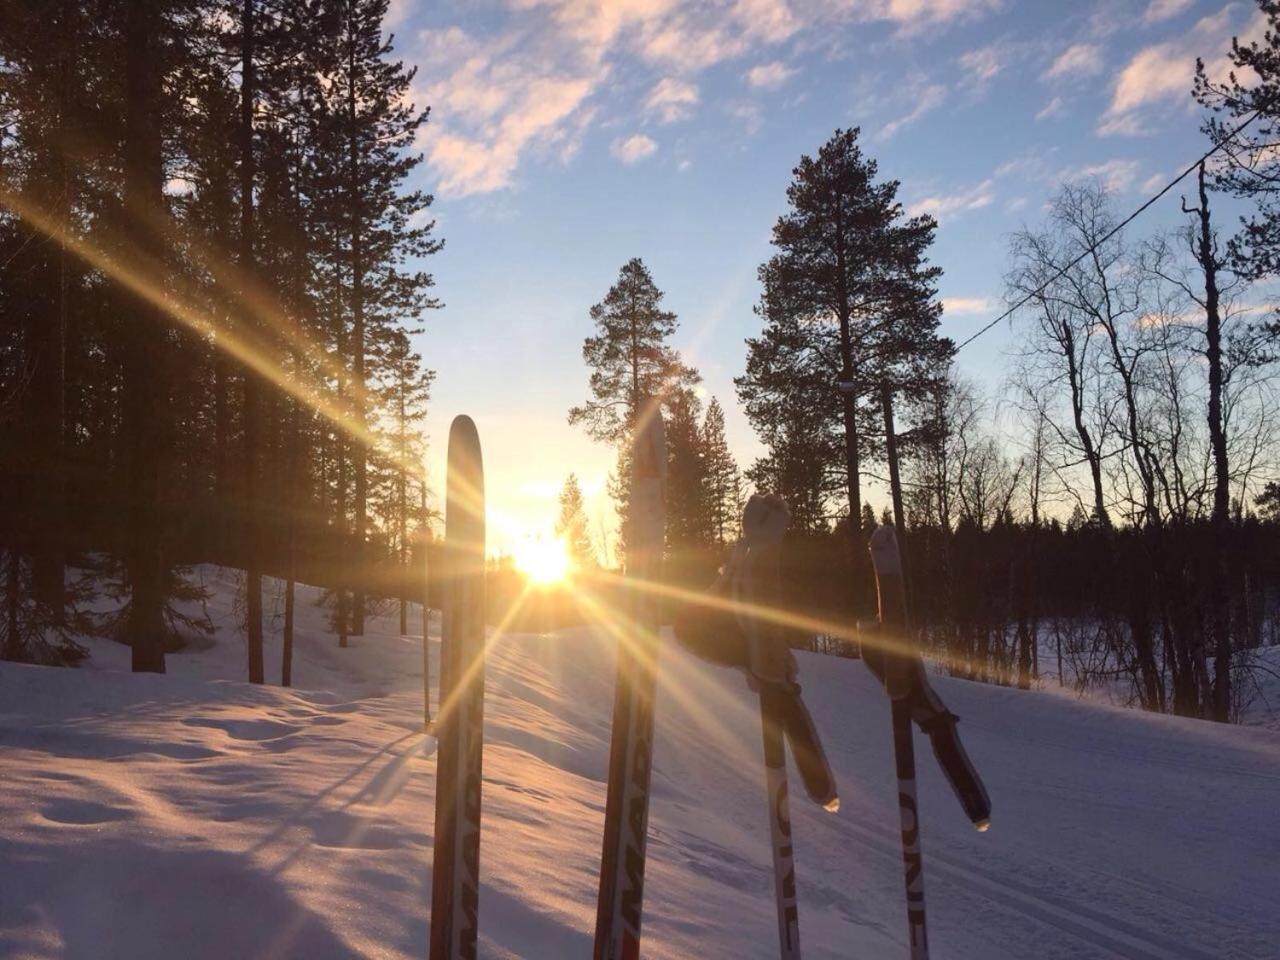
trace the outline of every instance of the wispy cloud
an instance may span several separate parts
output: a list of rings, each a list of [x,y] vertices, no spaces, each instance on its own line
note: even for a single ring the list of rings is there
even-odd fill
[[[563,162],[574,155],[600,111],[601,102],[621,68],[655,71],[644,110],[661,122],[673,122],[688,115],[698,102],[698,75],[712,67],[751,56],[762,62],[744,70],[748,83],[761,90],[781,86],[795,73],[792,68],[769,56],[780,44],[804,32],[835,31],[855,23],[886,22],[906,31],[939,28],[981,16],[1003,7],[1003,0],[650,0],[504,0],[497,18],[473,33],[454,25],[420,31],[414,48],[404,52],[421,67],[416,100],[433,105],[432,122],[419,142],[438,180],[437,192],[458,196],[510,188],[526,158],[543,156]],[[888,125],[888,136],[936,106],[945,89],[925,88],[911,115]],[[393,0],[392,15],[401,20],[421,0]],[[758,107],[741,107],[749,128],[760,123]]]
[[[1064,50],[1044,73],[1043,78],[1047,80],[1076,76],[1091,76],[1100,73],[1104,67],[1101,48],[1095,44],[1079,43],[1071,46]]]
[[[995,182],[993,178],[989,178],[976,185],[953,192],[928,196],[907,206],[907,212],[912,216],[928,214],[939,220],[951,218],[960,213],[986,207],[994,201],[995,195],[994,190]]]
[[[890,139],[903,129],[913,124],[930,112],[936,109],[947,99],[947,88],[941,84],[934,84],[919,80],[912,83],[909,90],[910,96],[914,103],[911,109],[905,114],[885,124],[878,133],[881,139]]]
[[[611,143],[610,150],[613,156],[625,164],[630,165],[637,163],[653,155],[658,149],[657,143],[647,135],[641,134],[634,134],[624,138],[617,138]]]
[[[750,101],[734,101],[726,104],[726,109],[729,114],[742,122],[747,134],[755,134],[763,125],[763,112],[757,103]]]
[[[768,63],[757,65],[746,71],[745,78],[749,85],[755,88],[775,89],[781,86],[796,73],[795,69],[780,61],[773,61]]]
[[[997,305],[997,301],[989,297],[944,297],[942,301],[944,314],[961,315],[968,315],[990,313]]]
[[[1143,17],[1145,23],[1150,24],[1161,22],[1177,16],[1193,6],[1194,0],[1150,0]]]
[[[1150,111],[1158,106],[1182,102],[1189,110],[1195,105],[1190,96],[1196,59],[1202,57],[1211,78],[1223,79],[1231,67],[1226,54],[1230,48],[1236,4],[1229,4],[1216,14],[1203,18],[1183,37],[1146,47],[1134,55],[1115,77],[1111,102],[1098,124],[1098,133],[1102,135],[1134,135],[1147,132]],[[1240,33],[1243,42],[1260,36],[1265,28],[1265,16],[1257,13]]]
[[[1065,102],[1062,96],[1054,96],[1035,116],[1035,121],[1041,121],[1058,117],[1063,114],[1065,107]]]
[[[966,79],[976,83],[985,83],[995,78],[1007,65],[1008,46],[1004,44],[992,44],[987,46],[966,52],[959,59],[959,63],[966,73]]]
[[[1061,177],[1063,181],[1086,179],[1098,179],[1108,191],[1115,193],[1127,192],[1135,186],[1141,170],[1141,163],[1133,159],[1114,159],[1108,161],[1076,167],[1062,172]]]
[[[646,101],[646,110],[657,117],[663,123],[673,123],[687,118],[700,101],[698,87],[690,82],[670,77],[666,77],[659,81],[652,89]]]

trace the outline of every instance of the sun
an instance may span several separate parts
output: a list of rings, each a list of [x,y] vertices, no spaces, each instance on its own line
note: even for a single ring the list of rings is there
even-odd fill
[[[572,566],[566,545],[562,538],[529,537],[517,544],[514,550],[513,557],[516,569],[535,585],[548,586],[562,582],[568,577]]]

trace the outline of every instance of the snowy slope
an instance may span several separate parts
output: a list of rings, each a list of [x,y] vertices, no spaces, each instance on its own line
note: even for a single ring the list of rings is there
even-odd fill
[[[233,629],[231,575],[206,567],[218,637],[206,650],[171,655],[167,677],[128,675],[125,649],[97,641],[88,670],[0,666],[0,957],[155,958],[424,957],[429,903],[434,741],[421,733],[421,640],[396,636],[394,617],[381,618],[345,651],[324,631],[314,592],[302,591],[295,691],[243,685],[243,643]],[[938,680],[994,797],[992,832],[973,833],[921,747],[924,846],[933,953],[940,958],[1280,958],[1280,734],[1157,717],[1056,696]],[[493,637],[488,684],[482,922],[485,957],[589,957],[612,692],[612,647],[603,632]],[[757,713],[741,677],[703,664],[668,643],[663,653],[645,925],[647,958],[776,957]],[[808,958],[904,958],[904,920],[886,701],[861,663],[804,656],[801,676],[841,784],[842,811],[830,815],[796,798],[794,812],[804,952]]]

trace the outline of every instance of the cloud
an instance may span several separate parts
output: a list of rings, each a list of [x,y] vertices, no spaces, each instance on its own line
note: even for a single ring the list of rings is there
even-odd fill
[[[994,200],[994,179],[989,178],[974,186],[952,193],[929,196],[907,206],[907,211],[910,216],[930,215],[939,220],[947,219],[962,212],[983,208],[990,205]]]
[[[1065,107],[1065,100],[1060,96],[1054,96],[1035,116],[1035,121],[1041,121],[1058,117],[1062,115]]]
[[[991,45],[966,52],[959,59],[960,65],[968,72],[970,80],[979,83],[990,81],[1006,67],[1007,45],[1001,44],[991,44]]]
[[[1005,5],[1003,0],[860,0],[836,0],[835,7],[852,10],[857,19],[865,21],[888,21],[896,24],[906,33],[913,33],[929,27],[948,24],[955,21],[975,19],[1000,9]]]
[[[1114,78],[1111,103],[1098,122],[1099,135],[1134,135],[1146,132],[1149,111],[1163,104],[1182,102],[1189,110],[1195,105],[1190,95],[1197,56],[1203,56],[1210,79],[1224,79],[1230,69],[1228,55],[1232,34],[1232,19],[1237,6],[1229,4],[1216,14],[1203,18],[1183,37],[1146,47],[1135,54]],[[1265,29],[1265,18],[1259,11],[1241,33],[1241,42],[1260,37]]]
[[[742,122],[748,134],[753,136],[763,125],[763,114],[759,104],[749,101],[735,101],[726,105],[726,109],[729,114]]]
[[[944,314],[967,315],[989,313],[997,306],[997,301],[988,297],[944,297],[942,301]]]
[[[1108,191],[1115,193],[1127,192],[1135,185],[1141,169],[1141,162],[1131,159],[1114,159],[1104,162],[1083,166],[1065,171],[1061,174],[1061,180],[1098,179]]]
[[[795,74],[797,71],[779,60],[755,66],[748,70],[745,77],[749,85],[755,88],[776,89],[781,86]]]
[[[698,75],[709,68],[751,56],[759,65],[745,69],[748,83],[761,90],[783,85],[795,71],[776,58],[776,46],[803,33],[829,35],[858,23],[887,22],[905,33],[975,19],[1002,7],[1005,0],[504,0],[476,27],[444,26],[418,32],[400,52],[420,67],[414,101],[433,106],[432,121],[419,140],[442,195],[462,196],[511,188],[530,157],[568,162],[601,114],[619,72],[640,69],[655,72],[643,109],[664,124],[685,118],[698,103]],[[946,88],[924,86],[910,115],[886,126],[888,137],[938,105]],[[732,108],[752,129],[760,125],[760,107],[743,103]],[[421,0],[392,0],[392,17],[402,21]]]
[[[1103,65],[1101,48],[1097,45],[1081,43],[1070,46],[1060,54],[1042,76],[1047,80],[1073,76],[1091,76],[1101,72]]]
[[[383,29],[389,31],[405,22],[415,4],[415,0],[390,0],[386,13],[383,19]]]
[[[692,83],[671,77],[667,77],[659,81],[652,89],[646,101],[646,109],[649,113],[657,116],[662,123],[673,123],[687,118],[700,100],[698,87]]]
[[[1193,5],[1194,0],[1150,0],[1143,17],[1145,23],[1152,24],[1171,19],[1183,12]]]
[[[634,134],[625,138],[616,138],[610,145],[610,153],[624,164],[631,165],[637,163],[653,155],[658,149],[656,142],[644,134]]]
[[[914,100],[914,105],[909,112],[885,124],[879,132],[880,138],[886,140],[891,138],[904,128],[916,122],[928,113],[940,106],[947,98],[947,88],[940,84],[930,84],[920,81],[911,84],[910,95]]]
[[[1142,193],[1154,193],[1164,188],[1170,178],[1165,174],[1157,172],[1146,179],[1141,186]]]

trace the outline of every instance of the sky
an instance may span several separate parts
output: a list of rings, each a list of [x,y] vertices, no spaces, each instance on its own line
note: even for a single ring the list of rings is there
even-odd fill
[[[441,499],[448,423],[459,412],[474,417],[484,446],[492,552],[508,552],[554,523],[557,494],[570,471],[582,481],[596,533],[616,525],[604,485],[615,455],[566,422],[567,410],[588,396],[581,341],[593,332],[588,310],[603,297],[628,258],[642,257],[682,323],[672,344],[703,374],[705,393],[725,406],[730,445],[744,468],[762,452],[734,396],[733,378],[745,368],[745,339],[758,333],[756,267],[770,255],[769,230],[785,207],[785,189],[799,156],[815,153],[837,128],[857,126],[883,177],[897,179],[908,211],[932,213],[940,224],[931,259],[942,268],[943,333],[960,341],[1002,312],[1009,235],[1043,220],[1047,200],[1063,180],[1099,176],[1126,213],[1207,149],[1189,93],[1197,54],[1222,74],[1231,38],[1261,31],[1257,5],[1245,0],[682,0],[394,0],[389,14],[398,56],[417,67],[416,102],[432,107],[418,144],[426,160],[413,176],[436,197],[432,211],[446,248],[429,262],[444,308],[427,316],[417,346],[437,376],[429,422],[429,471]],[[959,354],[958,370],[998,398],[1016,332],[1006,322]],[[1140,221],[1143,232],[1180,223],[1177,189]]]

